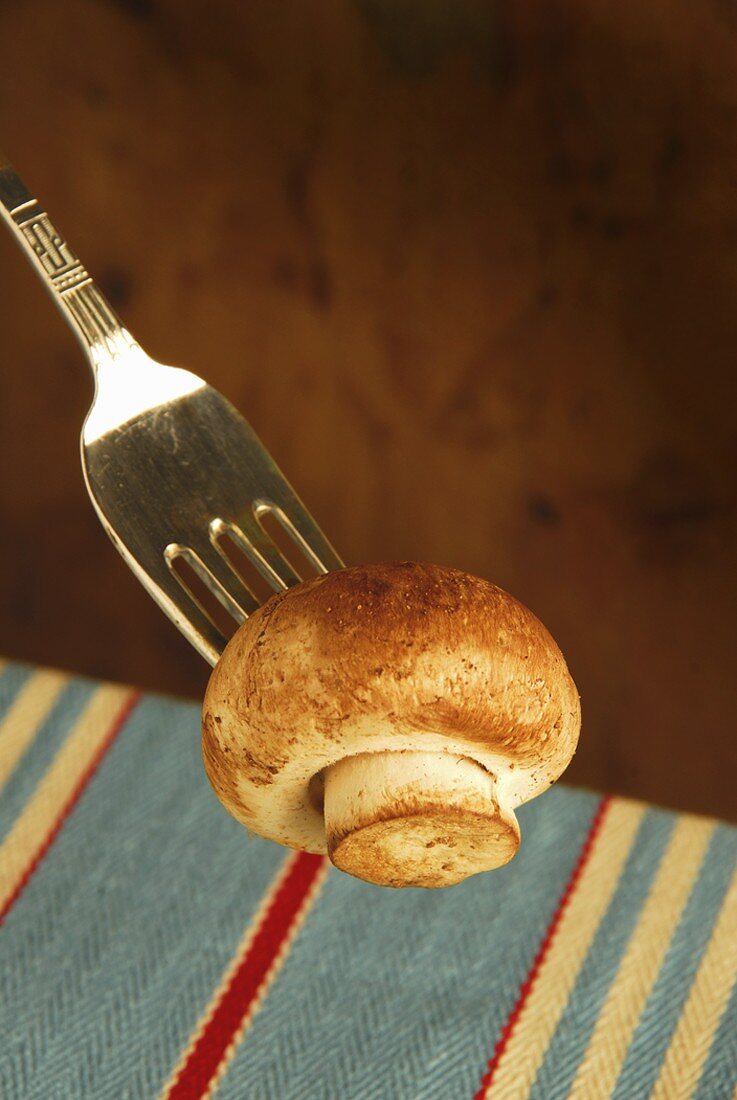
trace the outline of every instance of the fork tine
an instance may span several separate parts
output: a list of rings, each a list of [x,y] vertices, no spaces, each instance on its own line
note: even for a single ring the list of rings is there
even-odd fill
[[[212,574],[223,588],[229,597],[241,609],[243,616],[241,622],[259,607],[261,602],[255,596],[227,558],[217,545],[211,541],[208,547],[203,543],[198,549],[198,553],[206,567]]]
[[[291,587],[300,582],[300,577],[266,533],[255,520],[247,520],[239,525],[219,519],[210,524],[211,537],[214,541],[222,536],[230,537],[266,581],[277,591]]]
[[[297,536],[307,557],[313,560],[315,567],[324,572],[343,568],[343,562],[296,495],[284,494],[283,502],[278,501],[276,493],[273,501],[264,499],[254,502],[254,512],[257,518],[271,512],[282,525],[288,534]]]
[[[189,565],[212,594],[238,624],[244,622],[248,615],[258,608],[259,602],[250,591],[217,546],[200,541],[196,550],[179,544],[172,544],[165,550],[165,557],[172,565],[179,557]]]
[[[182,581],[170,570],[162,556],[161,567],[154,571],[150,570],[146,577],[145,584],[164,612],[197,650],[211,665],[215,666],[227,642],[227,638],[212,622],[196,597],[186,589]],[[125,555],[134,572],[138,575],[140,569],[134,561]]]

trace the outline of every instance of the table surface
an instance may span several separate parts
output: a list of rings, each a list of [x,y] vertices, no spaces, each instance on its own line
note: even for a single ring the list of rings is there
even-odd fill
[[[641,803],[557,786],[521,811],[522,848],[509,866],[442,891],[384,890],[341,875],[319,857],[289,851],[248,834],[223,811],[206,782],[200,758],[198,708],[183,702],[8,662],[0,670],[0,1035],[0,1094],[5,1098],[224,1098],[419,1098],[696,1097],[700,1100],[737,1096],[737,829],[709,819],[666,812]]]

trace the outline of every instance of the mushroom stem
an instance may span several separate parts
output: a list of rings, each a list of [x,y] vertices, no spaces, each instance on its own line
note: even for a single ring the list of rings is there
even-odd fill
[[[341,869],[376,884],[396,886],[437,886],[453,884],[475,873],[502,865],[512,858],[519,846],[519,830],[513,813],[501,808],[494,778],[474,760],[440,752],[382,752],[345,757],[325,770],[324,816],[328,850],[332,862]]]

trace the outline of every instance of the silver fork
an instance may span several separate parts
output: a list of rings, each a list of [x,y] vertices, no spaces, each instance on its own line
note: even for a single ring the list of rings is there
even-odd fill
[[[147,356],[116,315],[97,286],[8,162],[0,156],[0,210],[87,354],[95,380],[95,395],[81,435],[82,464],[89,494],[103,526],[131,569],[163,610],[208,662],[215,664],[228,639],[176,567],[183,560],[238,624],[261,603],[225,553],[224,540],[231,539],[274,591],[283,590],[302,579],[262,525],[267,515],[277,521],[318,573],[342,567],[341,560],[245,420],[223,396],[191,372],[161,364]]]

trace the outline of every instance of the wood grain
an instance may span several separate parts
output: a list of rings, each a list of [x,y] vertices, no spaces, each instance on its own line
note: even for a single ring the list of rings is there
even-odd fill
[[[0,7],[0,132],[4,146],[150,353],[201,372],[242,408],[349,562],[417,558],[465,568],[498,582],[533,608],[560,641],[582,693],[585,724],[571,779],[689,809],[737,817],[734,793],[736,407],[733,364],[737,335],[737,83],[734,65],[737,17],[719,2],[558,0],[545,6],[472,0],[177,4],[170,0],[22,0]],[[0,237],[0,652],[193,696],[200,695],[208,672],[149,602],[98,528],[81,487],[76,438],[91,392],[80,353],[7,235]]]

